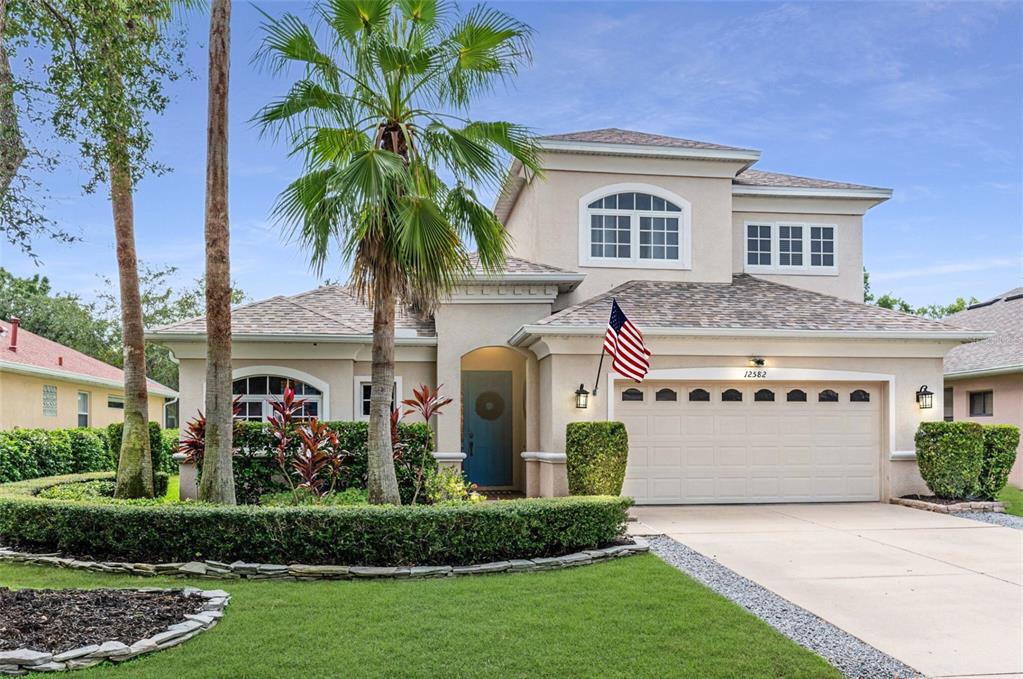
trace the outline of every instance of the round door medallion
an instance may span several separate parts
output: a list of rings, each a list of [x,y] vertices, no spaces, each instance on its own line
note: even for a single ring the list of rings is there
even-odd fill
[[[475,411],[478,416],[485,420],[494,420],[501,416],[505,407],[504,399],[497,393],[490,390],[479,395],[475,402]]]

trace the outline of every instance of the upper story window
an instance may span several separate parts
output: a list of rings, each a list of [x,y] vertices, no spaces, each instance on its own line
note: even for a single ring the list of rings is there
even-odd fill
[[[687,202],[656,187],[639,184],[623,184],[604,188],[583,197],[580,204],[580,264],[589,266],[655,268],[690,268],[690,208]]]
[[[832,225],[821,225],[779,222],[747,222],[745,226],[745,271],[752,273],[776,273],[837,275],[838,271],[836,256],[836,227]]]

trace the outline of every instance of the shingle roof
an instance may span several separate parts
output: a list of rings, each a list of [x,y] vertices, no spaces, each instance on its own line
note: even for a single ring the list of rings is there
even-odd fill
[[[569,141],[616,144],[711,150],[734,151],[752,151],[747,149],[681,138],[616,128],[601,129],[558,134],[541,137],[541,142],[545,140],[554,141]]]
[[[859,190],[871,190],[880,191],[887,190],[882,188],[837,181],[810,178],[793,175],[769,172],[751,169],[747,169],[737,175],[733,181],[733,185],[742,186],[792,188],[840,189]]]
[[[1023,366],[1023,286],[1006,292],[988,301],[973,306],[964,311],[949,316],[943,320],[954,326],[976,330],[989,330],[997,333],[994,337],[954,348],[945,357],[945,373],[967,372]]]
[[[0,320],[0,353],[0,361],[30,368],[38,368],[67,375],[66,379],[73,381],[82,377],[109,382],[113,385],[123,384],[124,374],[121,369],[89,356],[71,348],[21,328],[18,331],[16,351],[11,351],[9,347],[11,338],[11,323]],[[176,395],[174,389],[147,378],[148,390],[165,395]]]
[[[515,257],[506,257],[505,273],[516,274],[573,274],[577,273],[560,268]],[[474,271],[478,275],[484,275],[485,272],[476,253],[470,253],[469,258]]]
[[[740,273],[729,283],[658,281],[630,281],[607,292],[538,321],[535,325],[560,326],[599,326],[606,324],[611,299],[615,298],[632,321],[647,332],[654,328],[693,329],[807,330],[862,332],[869,331],[953,332],[961,329],[940,322],[772,282]]]
[[[372,331],[373,314],[371,309],[360,301],[348,290],[341,286],[325,286],[292,296],[278,296],[237,307],[232,310],[232,333],[236,335],[274,335],[299,337],[309,335],[335,336],[370,335]],[[175,335],[205,334],[206,329],[204,316],[191,319],[153,329],[149,332],[155,336],[171,338]],[[419,319],[399,309],[395,329],[415,332],[417,337],[433,337],[435,333],[433,319]]]

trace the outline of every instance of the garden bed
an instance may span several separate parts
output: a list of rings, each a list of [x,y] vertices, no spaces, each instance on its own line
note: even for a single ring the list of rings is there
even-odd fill
[[[21,551],[59,553],[81,561],[155,564],[199,562],[321,566],[408,568],[419,566],[463,567],[515,560],[549,559],[617,545],[624,531],[631,499],[616,497],[579,497],[517,500],[470,505],[285,507],[218,506],[189,503],[148,503],[51,500],[37,496],[41,489],[78,480],[105,478],[95,474],[33,480],[0,486],[0,544]]]
[[[898,498],[892,498],[891,503],[939,513],[986,512],[1005,513],[1005,507],[1000,501],[985,501],[952,499],[933,496],[909,495]]]
[[[23,674],[29,671],[64,671],[90,667],[106,660],[121,661],[179,644],[216,624],[228,602],[229,595],[221,590],[203,591],[197,589],[175,590],[166,589],[14,590],[0,587],[0,674]]]

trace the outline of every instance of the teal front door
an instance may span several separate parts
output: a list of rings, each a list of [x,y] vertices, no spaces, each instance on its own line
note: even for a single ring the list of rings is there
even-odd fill
[[[513,431],[512,410],[512,373],[508,371],[467,371],[462,373],[463,415],[463,450],[466,454],[464,468],[468,481],[483,486],[507,486],[512,484],[512,435]]]

